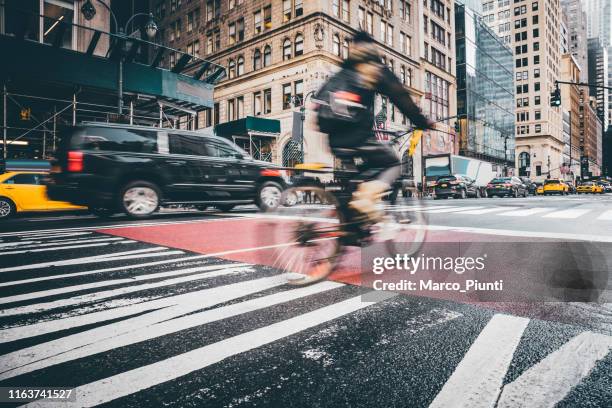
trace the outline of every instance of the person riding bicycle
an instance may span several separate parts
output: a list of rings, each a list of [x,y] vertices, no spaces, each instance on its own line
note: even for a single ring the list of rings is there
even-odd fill
[[[347,151],[362,159],[364,163],[360,168],[361,174],[368,172],[368,181],[362,182],[354,194],[349,206],[369,219],[374,218],[376,213],[376,202],[391,186],[400,175],[400,160],[393,149],[378,142],[374,134],[374,103],[376,94],[387,96],[394,105],[408,118],[415,128],[424,129],[432,128],[432,123],[423,115],[402,83],[382,62],[374,41],[367,32],[359,32],[354,36],[348,58],[343,64],[340,71],[325,84],[314,98],[318,104],[317,117],[319,128],[329,135],[329,145],[333,154],[346,156]]]

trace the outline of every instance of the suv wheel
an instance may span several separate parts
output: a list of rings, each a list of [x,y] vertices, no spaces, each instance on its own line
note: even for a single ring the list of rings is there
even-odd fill
[[[10,199],[6,198],[0,198],[0,219],[7,219],[11,217],[15,214],[16,210],[16,208],[14,204]]]
[[[281,201],[282,192],[283,190],[281,185],[275,182],[271,181],[267,181],[262,184],[259,189],[257,194],[256,203],[259,208],[264,211],[276,209],[279,205]]]
[[[160,200],[160,193],[157,186],[147,181],[133,181],[124,186],[120,193],[120,208],[129,216],[135,218],[145,218],[151,215],[159,208]]]

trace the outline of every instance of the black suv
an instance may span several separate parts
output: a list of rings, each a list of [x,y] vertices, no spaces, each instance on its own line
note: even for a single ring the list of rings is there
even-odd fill
[[[277,169],[270,163],[255,160],[237,146],[226,139],[189,131],[121,125],[96,124],[68,128],[62,132],[49,177],[46,181],[48,196],[54,200],[68,201],[75,204],[87,206],[95,213],[102,215],[117,212],[124,212],[130,216],[140,218],[149,216],[161,206],[176,204],[189,204],[201,209],[211,205],[227,212],[236,205],[255,203],[262,209],[269,209],[278,206],[282,192],[286,187],[289,179],[283,170]]]

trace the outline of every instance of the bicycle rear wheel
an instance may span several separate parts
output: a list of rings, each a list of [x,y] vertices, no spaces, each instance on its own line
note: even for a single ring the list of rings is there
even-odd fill
[[[285,191],[280,201],[285,203],[285,197],[301,197],[302,202],[289,207],[280,206],[270,213],[272,225],[273,242],[279,243],[272,253],[271,265],[275,268],[287,273],[288,284],[301,286],[311,284],[323,280],[332,273],[338,262],[342,246],[339,239],[342,234],[340,230],[341,216],[337,208],[337,201],[334,195],[322,188],[305,186],[292,188]]]
[[[385,249],[390,256],[397,254],[411,256],[420,250],[426,239],[428,222],[426,214],[423,212],[426,208],[419,199],[411,202],[388,206],[384,211],[384,215],[381,221],[372,227],[373,239],[374,242],[384,243]]]

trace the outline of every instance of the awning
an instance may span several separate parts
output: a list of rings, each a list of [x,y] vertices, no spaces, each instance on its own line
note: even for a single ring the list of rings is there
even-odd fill
[[[247,136],[255,134],[260,135],[278,136],[280,133],[280,120],[262,118],[258,117],[247,116],[247,117],[233,121],[221,124],[215,126],[215,135],[224,137],[241,136]]]

